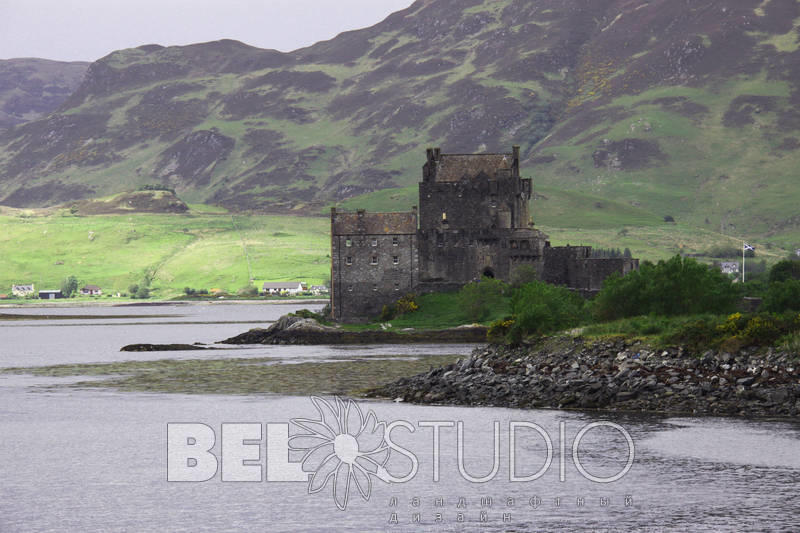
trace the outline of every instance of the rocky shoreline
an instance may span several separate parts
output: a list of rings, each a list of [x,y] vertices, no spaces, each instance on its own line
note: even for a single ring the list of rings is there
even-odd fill
[[[426,404],[446,404],[524,408],[597,409],[692,414],[753,416],[797,416],[800,411],[800,362],[795,355],[773,349],[764,350],[744,349],[734,354],[716,351],[694,354],[682,348],[655,349],[640,341],[632,340],[589,341],[570,337],[552,337],[532,346],[513,347],[493,345],[476,349],[469,358],[416,376],[401,379],[371,391],[367,395]]]
[[[256,328],[231,338],[221,341],[222,344],[273,344],[312,345],[335,344],[396,344],[419,343],[485,343],[487,328],[483,326],[467,326],[438,330],[350,330],[321,324],[312,318],[285,315],[266,329]]]

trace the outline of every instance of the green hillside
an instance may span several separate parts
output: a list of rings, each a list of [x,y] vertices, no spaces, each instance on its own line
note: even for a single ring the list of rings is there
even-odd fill
[[[181,198],[195,204],[218,205],[235,212],[317,215],[331,205],[403,209],[412,201],[426,146],[441,146],[444,152],[507,151],[513,143],[522,146],[524,175],[533,177],[540,199],[538,222],[565,228],[609,228],[631,218],[644,227],[670,217],[683,227],[790,248],[800,247],[800,223],[795,182],[800,140],[800,4],[794,0],[678,1],[579,0],[421,0],[376,25],[289,53],[258,49],[230,40],[179,47],[146,46],[115,52],[91,64],[82,83],[54,114],[0,132],[0,204],[17,207],[67,205],[87,198],[109,196],[155,182],[176,190]]]
[[[176,296],[186,287],[205,289],[217,288],[233,293],[255,281],[283,281],[299,279],[314,284],[325,282],[330,272],[328,220],[317,218],[216,214],[205,213],[181,215],[149,214],[74,216],[65,211],[46,214],[13,210],[0,215],[0,222],[4,229],[0,239],[0,291],[10,293],[11,284],[35,283],[37,289],[58,288],[65,277],[75,275],[82,284],[98,284],[106,293],[126,292],[131,284],[140,283],[144,277],[152,277],[153,296],[160,298]]]

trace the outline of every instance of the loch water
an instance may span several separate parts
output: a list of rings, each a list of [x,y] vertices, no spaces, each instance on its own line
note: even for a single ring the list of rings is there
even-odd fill
[[[357,425],[372,413],[376,421],[395,425],[391,436],[396,447],[385,467],[396,480],[392,482],[370,475],[368,486],[347,485],[346,467],[336,468],[321,490],[310,493],[308,482],[266,480],[270,462],[300,461],[302,454],[267,445],[269,428],[286,425],[292,435],[302,428],[293,421],[320,418],[317,405],[337,407],[336,399],[312,400],[311,396],[174,394],[68,387],[79,378],[0,373],[0,531],[398,531],[796,531],[800,529],[800,424],[794,421],[543,410],[425,406],[356,399],[343,418]],[[286,305],[209,303],[142,307],[47,308],[4,309],[0,312],[93,316],[83,319],[0,321],[0,368],[163,359],[268,358],[275,364],[320,364],[365,357],[424,358],[441,354],[467,355],[474,346],[450,345],[332,347],[238,346],[224,350],[179,352],[120,352],[119,347],[133,343],[212,343],[267,323],[296,308]],[[216,437],[211,452],[221,464],[215,475],[203,482],[168,482],[168,424],[205,424]],[[245,464],[262,472],[260,481],[221,481],[225,466],[221,450],[222,424],[260,424],[264,438],[247,442],[258,458]],[[345,510],[338,507],[344,490],[349,494]]]

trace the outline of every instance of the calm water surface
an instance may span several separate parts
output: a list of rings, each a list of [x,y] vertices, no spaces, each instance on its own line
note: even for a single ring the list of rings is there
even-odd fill
[[[222,423],[288,424],[294,418],[319,418],[309,397],[225,396],[125,393],[39,387],[76,380],[0,374],[0,532],[11,531],[457,531],[800,531],[800,425],[794,422],[585,413],[554,411],[416,406],[386,402],[357,402],[362,414],[372,411],[380,422],[404,421],[414,432],[401,427],[392,431],[393,440],[419,461],[416,476],[403,483],[388,483],[373,477],[367,501],[351,485],[346,511],[338,510],[332,494],[333,478],[321,491],[309,495],[307,483],[263,481],[250,483],[222,482],[219,474],[203,483],[167,483],[167,423],[176,422],[207,423],[218,439],[211,451],[219,457]],[[172,357],[275,357],[277,363],[330,360],[389,352],[387,347],[241,347],[221,352],[119,353],[120,346],[134,342],[214,342],[277,318],[288,307],[217,304],[143,308],[113,308],[121,314],[169,314],[168,318],[0,323],[0,367]],[[576,434],[598,420],[616,422],[630,434],[636,449],[631,469],[615,483],[595,483],[581,475],[571,453]],[[538,480],[510,482],[510,423],[536,423],[553,445],[552,463]],[[610,477],[624,469],[629,447],[621,432],[606,426],[587,431],[579,446],[579,465],[595,477]],[[518,430],[514,448],[516,475],[530,475],[544,467],[548,454],[544,438],[529,427]],[[417,357],[445,353],[469,353],[470,346],[391,347],[399,357]],[[447,424],[440,429],[439,480],[434,482],[433,430],[425,422]],[[408,472],[412,463],[394,451],[386,467],[396,478]],[[459,471],[457,422],[463,424],[463,474]],[[499,464],[494,476],[494,422],[499,422]],[[259,466],[285,449],[268,450],[261,440]],[[561,427],[565,434],[563,481],[560,473]],[[66,314],[87,314],[85,309],[57,310]],[[491,478],[481,483],[468,481],[465,476]],[[109,307],[92,311],[108,316]]]

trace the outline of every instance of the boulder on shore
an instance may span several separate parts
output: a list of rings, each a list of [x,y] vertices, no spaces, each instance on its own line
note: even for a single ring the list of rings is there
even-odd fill
[[[161,351],[175,351],[198,350],[205,350],[214,349],[213,347],[191,344],[153,344],[140,343],[123,346],[120,350],[126,352],[138,352]]]

